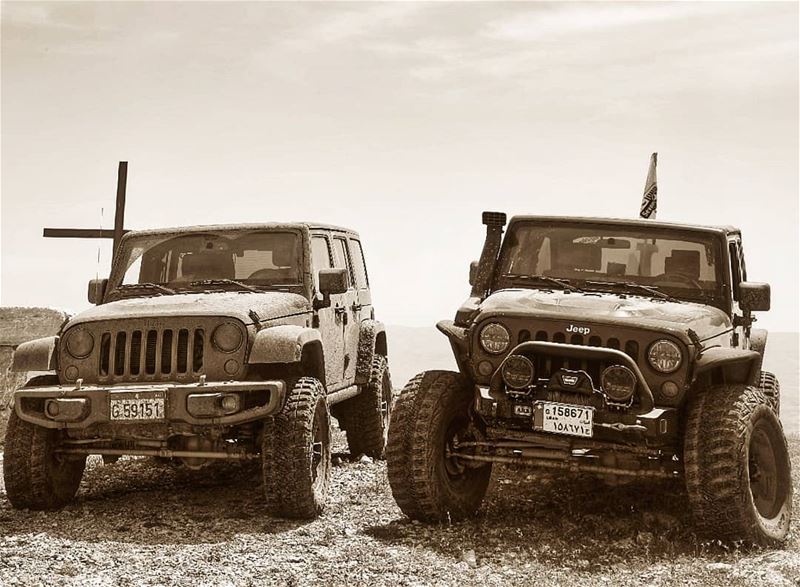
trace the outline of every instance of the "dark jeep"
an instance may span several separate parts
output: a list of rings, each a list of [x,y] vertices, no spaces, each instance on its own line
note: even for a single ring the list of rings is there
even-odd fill
[[[264,491],[270,512],[289,517],[312,517],[323,509],[328,488],[330,467],[330,415],[335,416],[346,433],[351,453],[383,457],[391,400],[385,327],[375,320],[360,239],[355,232],[342,228],[299,223],[196,227],[129,232],[121,241],[109,278],[89,282],[89,301],[98,305],[66,321],[58,336],[19,345],[12,366],[17,371],[46,371],[15,392],[15,406],[7,430],[4,475],[8,498],[16,508],[53,509],[70,502],[78,488],[88,455],[97,454],[110,461],[126,454],[177,459],[193,468],[215,459],[261,459]]]
[[[389,480],[398,506],[411,518],[430,521],[464,518],[478,509],[485,494],[493,462],[595,474],[613,484],[634,479],[683,479],[698,524],[718,537],[764,543],[783,541],[789,529],[792,493],[788,452],[779,417],[779,387],[774,375],[761,370],[767,332],[753,329],[753,311],[769,310],[770,286],[747,281],[740,231],[731,227],[715,228],[641,220],[541,217],[514,217],[503,240],[504,213],[484,213],[487,235],[480,261],[471,266],[472,293],[451,321],[440,322],[437,327],[449,338],[460,372],[430,371],[415,376],[398,398],[390,427],[387,454]]]

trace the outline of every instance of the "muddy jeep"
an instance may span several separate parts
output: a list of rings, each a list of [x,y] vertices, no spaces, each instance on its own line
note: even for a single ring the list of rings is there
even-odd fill
[[[504,238],[505,214],[484,212],[487,233],[481,258],[470,267],[471,294],[452,320],[437,325],[451,343],[459,372],[427,371],[410,380],[397,401],[390,428],[387,453],[389,479],[395,499],[406,516],[425,521],[456,520],[475,513],[485,495],[493,463],[530,466],[548,470],[594,474],[612,485],[635,479],[683,479],[698,526],[715,537],[759,543],[782,542],[789,530],[792,491],[787,447],[779,417],[779,385],[774,375],[761,370],[767,332],[752,328],[754,311],[769,310],[770,286],[747,281],[740,231],[730,227],[706,227],[650,221],[589,218],[514,217]]]
[[[45,371],[16,392],[6,439],[4,474],[9,501],[17,508],[46,509],[62,507],[76,495],[88,455],[97,454],[110,461],[124,454],[174,459],[194,468],[216,459],[261,459],[266,504],[274,515],[309,518],[323,510],[328,489],[331,460],[330,416],[335,416],[346,433],[351,453],[383,457],[391,398],[384,325],[375,320],[361,243],[356,232],[341,228],[301,223],[198,227],[130,232],[121,240],[109,278],[89,282],[89,301],[97,306],[66,321],[58,336],[20,344],[12,360],[15,371]]]

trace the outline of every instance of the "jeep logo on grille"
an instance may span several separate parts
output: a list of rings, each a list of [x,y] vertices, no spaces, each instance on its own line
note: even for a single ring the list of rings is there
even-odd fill
[[[590,327],[578,326],[571,324],[566,328],[566,332],[573,333],[577,333],[582,335],[586,335],[590,333]]]
[[[572,386],[576,385],[579,379],[580,378],[576,375],[561,374],[561,380],[562,384],[568,386]]]

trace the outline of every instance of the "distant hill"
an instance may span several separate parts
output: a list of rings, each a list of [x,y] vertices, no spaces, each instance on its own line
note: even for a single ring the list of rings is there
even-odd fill
[[[455,369],[455,364],[448,339],[434,327],[412,327],[387,325],[387,333],[390,363],[393,383],[396,388],[401,388],[416,374],[422,371],[432,369]],[[787,432],[800,435],[800,366],[798,362],[800,333],[772,332],[769,336],[764,369],[776,374],[780,381],[782,393],[782,419]]]

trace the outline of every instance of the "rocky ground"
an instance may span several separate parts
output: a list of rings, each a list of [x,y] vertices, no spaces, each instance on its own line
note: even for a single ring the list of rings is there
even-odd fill
[[[262,504],[257,469],[226,465],[198,471],[171,468],[146,459],[131,459],[104,466],[99,459],[92,458],[76,503],[54,514],[11,510],[0,483],[0,585],[440,585],[694,585],[800,585],[800,528],[796,519],[794,534],[784,550],[756,551],[699,541],[694,535],[679,488],[643,485],[609,489],[588,479],[542,480],[525,471],[496,470],[485,507],[476,520],[451,525],[427,526],[409,522],[394,505],[386,478],[384,462],[349,462],[338,434],[330,504],[324,516],[310,523],[269,519]],[[800,470],[795,469],[795,512],[800,511]],[[800,462],[800,439],[791,441],[794,463]]]

